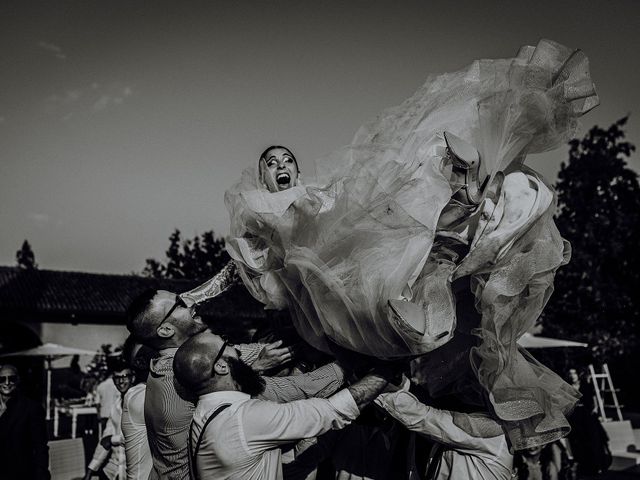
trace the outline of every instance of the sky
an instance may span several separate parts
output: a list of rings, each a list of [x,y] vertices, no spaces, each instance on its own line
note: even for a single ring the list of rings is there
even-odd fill
[[[432,74],[458,70],[478,58],[514,57],[520,46],[546,38],[586,51],[602,105],[583,118],[579,136],[595,124],[605,127],[631,112],[626,130],[629,141],[640,146],[640,4],[637,0],[385,1],[178,1],[94,0],[33,2],[5,0],[0,5],[0,265],[15,265],[15,253],[26,238],[32,244],[40,268],[112,273],[141,272],[148,257],[163,258],[171,231],[178,227],[187,238],[212,229],[220,237],[228,234],[228,216],[223,202],[224,193],[268,144],[291,145],[303,170],[316,159],[348,143],[360,125],[377,113],[408,98]],[[568,148],[530,158],[528,164],[554,181]],[[636,152],[629,165],[640,172],[640,162]]]

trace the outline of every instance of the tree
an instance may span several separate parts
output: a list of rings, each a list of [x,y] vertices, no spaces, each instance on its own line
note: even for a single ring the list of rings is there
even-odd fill
[[[561,234],[572,244],[572,257],[570,263],[558,271],[555,281],[555,291],[542,316],[543,331],[548,335],[585,341],[592,347],[594,357],[600,361],[618,360],[631,354],[638,345],[638,327],[640,316],[640,303],[637,299],[640,285],[640,250],[637,245],[640,238],[640,190],[637,174],[626,166],[626,159],[636,147],[625,140],[624,126],[628,118],[623,118],[605,130],[595,125],[582,140],[573,139],[570,143],[569,162],[562,164],[556,186],[559,206],[556,221]]]
[[[35,255],[29,242],[25,239],[20,249],[16,253],[17,266],[24,269],[36,269],[38,266],[35,260]]]
[[[148,258],[142,275],[158,278],[187,279],[202,281],[209,279],[226,265],[230,259],[224,248],[224,239],[216,238],[213,231],[208,231],[191,239],[182,240],[180,231],[176,228],[169,238],[170,245],[166,252],[166,261],[160,261]]]

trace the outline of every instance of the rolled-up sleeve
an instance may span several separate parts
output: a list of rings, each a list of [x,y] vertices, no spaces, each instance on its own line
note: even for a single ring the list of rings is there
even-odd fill
[[[334,394],[341,387],[344,382],[344,372],[341,367],[334,363],[330,363],[319,368],[311,372],[304,374],[282,377],[264,377],[265,381],[265,390],[258,398],[282,403],[311,398],[326,398]]]
[[[247,365],[251,365],[255,362],[266,345],[265,343],[250,343],[248,344],[242,344],[236,345],[236,349],[240,352],[240,357]]]

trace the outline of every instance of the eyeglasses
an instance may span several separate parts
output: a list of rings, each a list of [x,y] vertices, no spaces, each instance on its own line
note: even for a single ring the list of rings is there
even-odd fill
[[[130,379],[134,376],[131,374],[127,374],[125,375],[113,375],[113,380],[123,380]]]
[[[16,375],[9,375],[7,376],[0,376],[0,384],[16,384],[18,381],[18,376]]]
[[[180,296],[181,295],[176,295],[174,304],[169,310],[163,318],[161,323],[164,323],[175,311],[179,307],[184,308],[189,310],[191,317],[195,317],[195,307],[189,307],[185,302]]]

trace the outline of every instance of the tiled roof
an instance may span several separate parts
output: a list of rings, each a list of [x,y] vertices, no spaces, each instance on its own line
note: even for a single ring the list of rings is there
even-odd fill
[[[198,282],[186,280],[176,280],[156,279],[131,275],[120,275],[32,269],[24,269],[16,267],[0,267],[0,311],[47,314],[72,314],[80,316],[96,316],[123,317],[126,307],[134,297],[147,289],[164,289],[177,292],[182,292],[194,287]],[[255,318],[264,316],[263,306],[256,301],[241,287],[236,287],[209,303],[202,313],[213,318],[219,318],[234,315],[246,318]]]

